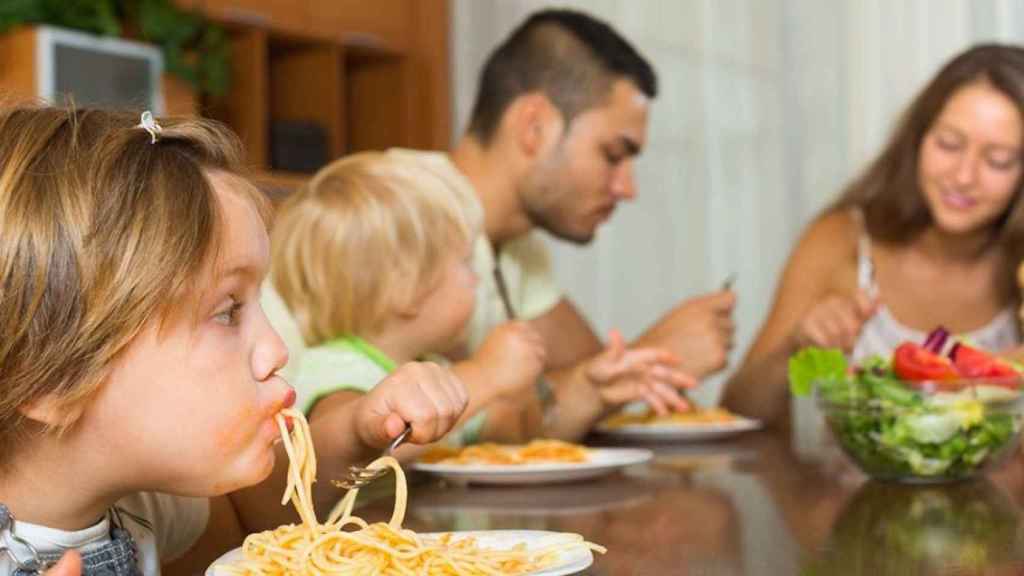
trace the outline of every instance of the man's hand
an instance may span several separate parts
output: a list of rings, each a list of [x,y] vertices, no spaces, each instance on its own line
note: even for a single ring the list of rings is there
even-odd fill
[[[665,315],[633,344],[640,346],[658,347],[670,351],[680,359],[679,367],[698,379],[702,379],[726,367],[729,353],[732,348],[735,325],[732,319],[732,314],[736,301],[735,293],[730,290],[724,290],[686,300]]]
[[[598,392],[606,413],[627,403],[638,400],[646,402],[659,414],[665,414],[671,411],[684,411],[691,408],[679,393],[680,389],[692,388],[697,381],[679,368],[679,360],[669,351],[656,348],[627,349],[619,331],[610,332],[608,345],[602,353],[585,364],[585,375]]]

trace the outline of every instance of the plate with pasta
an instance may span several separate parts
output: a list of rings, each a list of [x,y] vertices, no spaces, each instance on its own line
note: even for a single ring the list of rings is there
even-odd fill
[[[593,552],[605,553],[604,547],[586,541],[578,534],[526,530],[484,531],[419,534],[402,526],[409,498],[405,475],[397,460],[387,455],[368,464],[369,469],[388,468],[395,474],[395,503],[390,522],[369,523],[352,514],[359,489],[349,490],[321,524],[317,517],[312,504],[312,486],[316,476],[316,461],[308,424],[301,413],[288,409],[276,418],[289,459],[288,482],[281,504],[293,503],[301,522],[249,535],[240,547],[225,554],[207,569],[206,576],[327,576],[353,576],[371,574],[402,574],[430,576],[481,576],[492,574],[515,576],[559,576],[578,573],[593,564]],[[296,425],[289,435],[284,417],[291,418]]]
[[[566,534],[539,530],[489,530],[485,531],[468,531],[456,533],[424,533],[418,535],[425,544],[434,544],[446,541],[449,549],[491,551],[494,557],[507,556],[513,559],[508,562],[509,568],[503,568],[500,560],[485,564],[479,561],[475,567],[472,560],[460,571],[455,569],[432,572],[425,566],[422,571],[412,573],[427,575],[475,576],[496,573],[523,576],[562,576],[580,573],[590,567],[595,559],[589,549],[577,545],[578,541],[568,538]],[[239,573],[227,568],[246,564],[244,548],[237,548],[221,557],[206,572],[206,576],[229,576]],[[534,566],[522,565],[521,570],[516,567],[516,556],[531,556],[538,559]],[[493,572],[481,571],[484,567],[509,571]],[[329,572],[333,574],[364,574],[353,570],[352,572]],[[547,554],[552,558],[546,562],[542,559]],[[311,571],[307,574],[328,573]],[[292,574],[281,570],[280,574]]]
[[[743,417],[721,408],[698,408],[688,412],[674,413],[662,416],[648,410],[640,412],[625,412],[611,416],[600,423],[595,430],[602,435],[625,440],[648,441],[685,441],[696,442],[722,439],[762,428],[761,422]]]
[[[561,483],[593,478],[609,474],[626,467],[646,462],[654,456],[650,450],[634,448],[593,448],[555,440],[535,440],[525,445],[480,444],[459,449],[436,448],[411,465],[411,469],[439,476],[453,482],[498,485],[515,485]]]

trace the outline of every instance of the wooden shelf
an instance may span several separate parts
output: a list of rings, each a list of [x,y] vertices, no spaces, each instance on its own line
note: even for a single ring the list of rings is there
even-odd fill
[[[226,21],[230,29],[233,58],[233,84],[228,96],[209,103],[205,110],[234,128],[245,142],[250,163],[264,174],[279,174],[282,169],[271,161],[271,127],[278,121],[314,123],[324,134],[328,161],[356,151],[397,147],[447,149],[450,135],[448,51],[448,0],[292,0],[296,12],[290,20],[273,18],[279,0],[218,0],[197,4],[213,18],[224,18],[227,10],[239,14],[261,14],[267,17],[235,18]],[[268,179],[282,191],[295,182],[293,178]],[[298,31],[295,23],[307,17],[307,27]]]
[[[346,114],[344,92],[346,81],[343,48],[334,44],[312,43],[283,43],[276,45],[272,43],[269,57],[269,70],[270,92],[269,108],[270,120],[312,121],[325,130],[328,158],[341,157],[346,151],[345,125]]]
[[[164,88],[168,112],[176,114],[198,113],[221,120],[237,132],[246,149],[247,163],[256,170],[261,184],[278,192],[296,189],[308,176],[287,173],[272,161],[274,122],[286,122],[307,148],[322,134],[325,143],[322,156],[328,161],[355,151],[396,147],[447,149],[450,135],[448,48],[449,16],[448,0],[174,0],[178,6],[199,11],[228,29],[232,63],[230,92],[220,97],[199,99],[185,82],[165,77]],[[0,95],[35,95],[33,59],[34,55],[31,33],[17,30],[0,36]]]
[[[307,33],[311,25],[310,3],[314,0],[176,0],[176,4],[183,8],[201,12],[211,19],[232,27],[245,28],[253,28],[301,35]]]
[[[380,51],[405,52],[410,48],[417,0],[313,0],[310,4],[310,12],[313,32],[334,40],[348,47],[362,47]]]

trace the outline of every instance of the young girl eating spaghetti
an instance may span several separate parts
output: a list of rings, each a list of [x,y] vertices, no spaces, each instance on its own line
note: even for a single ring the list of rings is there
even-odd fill
[[[278,522],[244,522],[277,505],[274,499],[249,507],[223,495],[264,480],[273,470],[278,429],[273,417],[294,402],[294,393],[277,374],[288,354],[258,305],[259,287],[268,265],[265,200],[238,172],[240,152],[236,137],[218,125],[198,120],[163,121],[112,112],[17,106],[0,113],[0,574],[37,574],[74,549],[58,567],[61,574],[160,574],[162,564],[178,559],[177,567],[189,571],[241,542],[241,535]],[[366,429],[353,443],[372,441],[376,450],[410,423],[413,441],[428,442],[447,431],[466,405],[465,391],[457,380],[435,366],[413,366],[354,410],[352,426]],[[417,377],[420,393],[409,394],[406,379]],[[325,474],[339,474],[345,463],[337,462]]]

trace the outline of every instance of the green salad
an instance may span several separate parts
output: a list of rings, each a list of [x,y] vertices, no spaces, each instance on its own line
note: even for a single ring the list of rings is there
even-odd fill
[[[883,478],[956,478],[970,475],[1002,449],[1012,445],[1021,426],[1017,408],[1020,378],[993,380],[946,379],[937,389],[934,382],[916,382],[900,376],[907,373],[903,366],[893,367],[901,361],[898,351],[894,361],[875,356],[857,367],[851,367],[840,350],[807,348],[794,355],[789,362],[790,385],[793,395],[804,396],[815,390],[833,433],[841,445],[870,475]]]

